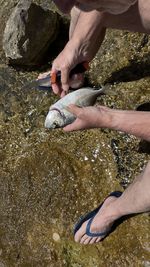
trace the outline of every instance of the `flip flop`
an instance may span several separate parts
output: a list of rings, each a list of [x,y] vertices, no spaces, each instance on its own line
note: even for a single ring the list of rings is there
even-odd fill
[[[118,191],[113,191],[115,192],[110,193],[106,198],[97,208],[83,216],[81,216],[79,220],[75,225],[74,230],[73,232],[75,236],[76,233],[80,228],[85,221],[89,220],[86,227],[86,232],[84,233],[90,237],[99,237],[104,236],[104,237],[110,233],[112,229],[112,227],[109,231],[93,233],[90,231],[91,225],[94,219],[94,218],[102,206],[104,202],[108,197],[113,196],[118,198],[119,197],[122,195],[122,192]]]

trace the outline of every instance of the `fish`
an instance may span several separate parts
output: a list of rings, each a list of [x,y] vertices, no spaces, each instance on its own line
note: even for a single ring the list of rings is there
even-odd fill
[[[68,105],[73,104],[74,104],[80,107],[85,107],[90,106],[95,104],[97,97],[105,92],[108,87],[107,85],[97,89],[89,87],[87,87],[81,88],[70,93],[65,96],[52,105],[50,106],[49,111],[46,117],[45,122],[45,128],[51,129],[60,128],[72,123],[76,118],[74,114],[73,114],[67,110]]]

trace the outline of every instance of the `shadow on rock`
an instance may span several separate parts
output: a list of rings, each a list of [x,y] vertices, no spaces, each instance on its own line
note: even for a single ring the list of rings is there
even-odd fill
[[[150,154],[150,142],[149,142],[145,140],[141,140],[139,144],[138,152],[141,153],[143,153]],[[145,102],[147,103],[144,103],[138,106],[136,110],[139,111],[150,111],[150,102]]]
[[[41,60],[40,64],[32,65],[30,66],[18,64],[13,65],[12,62],[10,65],[8,62],[8,65],[12,66],[15,70],[19,71],[28,72],[33,71],[37,71],[41,72],[42,71],[46,71],[50,69],[53,61],[63,49],[68,40],[69,36],[68,38],[69,21],[64,19],[60,18],[60,22],[59,31],[56,40],[51,44],[50,45],[46,53],[44,54],[42,59]]]
[[[145,153],[150,155],[150,142],[143,140],[141,142],[140,140],[138,151],[140,153]]]
[[[129,65],[119,70],[112,73],[111,77],[110,77],[104,82],[107,83],[116,83],[125,82],[129,82],[133,81],[138,80],[145,77],[150,76],[150,65],[149,61],[150,55],[149,53],[142,58],[140,60],[135,58],[136,59],[131,60]]]
[[[137,214],[132,214],[124,216],[123,216],[115,221],[111,229],[111,230],[107,236],[102,239],[103,240],[106,238],[118,228],[116,227],[118,227],[123,223],[131,218],[132,218],[139,215],[141,213]]]

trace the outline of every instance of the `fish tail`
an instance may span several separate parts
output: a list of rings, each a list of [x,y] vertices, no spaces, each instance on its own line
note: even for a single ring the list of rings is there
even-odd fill
[[[112,85],[108,83],[106,84],[100,87],[102,88],[98,89],[100,88],[95,88],[95,90],[97,90],[102,94],[112,95],[116,95],[116,92],[112,89]]]

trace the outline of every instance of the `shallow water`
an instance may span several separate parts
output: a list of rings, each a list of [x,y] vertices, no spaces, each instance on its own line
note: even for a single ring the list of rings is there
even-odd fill
[[[48,267],[86,267],[117,266],[149,266],[150,262],[149,233],[149,218],[148,214],[141,215],[131,218],[123,223],[107,238],[100,244],[85,247],[73,242],[72,227],[80,215],[96,207],[112,190],[123,190],[142,169],[150,157],[148,152],[144,148],[142,142],[134,137],[106,129],[99,129],[70,133],[65,133],[60,129],[49,131],[44,128],[44,122],[49,106],[58,99],[52,92],[46,92],[35,90],[22,90],[23,85],[37,76],[37,72],[28,72],[18,71],[1,63],[0,68],[0,135],[1,143],[0,157],[1,161],[0,204],[0,267],[29,267],[33,266]],[[134,109],[142,104],[150,101],[150,93],[149,86],[150,78],[142,77],[137,81],[121,82],[112,86],[116,94],[99,97],[97,103],[104,104],[112,107]],[[149,146],[148,142],[145,147]]]

